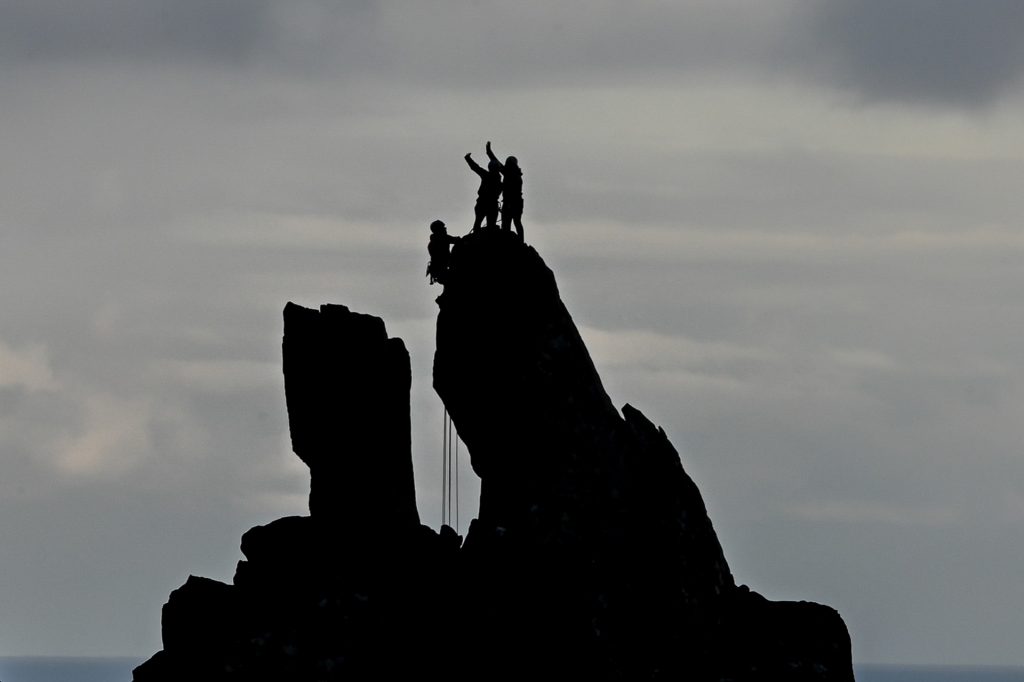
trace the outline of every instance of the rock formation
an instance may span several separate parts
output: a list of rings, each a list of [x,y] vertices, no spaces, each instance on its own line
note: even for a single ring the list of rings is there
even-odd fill
[[[439,306],[433,382],[470,453],[472,467],[481,479],[480,511],[463,543],[448,526],[439,534],[419,523],[413,487],[409,423],[409,358],[400,339],[388,339],[381,320],[332,305],[313,311],[289,304],[285,309],[284,372],[293,450],[311,469],[310,516],[285,518],[248,531],[242,538],[243,555],[232,585],[194,577],[172,594],[163,612],[164,650],[135,670],[135,680],[344,680],[445,676],[469,680],[541,679],[853,680],[849,636],[838,612],[807,602],[772,602],[735,583],[701,497],[664,432],[631,406],[614,409],[548,268],[535,251],[509,232],[484,231],[456,244]]]
[[[420,525],[416,507],[411,450],[410,406],[411,371],[409,355],[401,339],[388,338],[382,319],[351,312],[343,306],[325,305],[316,312],[290,303],[284,309],[283,370],[293,452],[311,468],[310,514],[340,526],[348,519],[360,518],[348,531],[367,534],[368,540],[407,531]]]
[[[293,450],[311,468],[310,516],[285,518],[248,530],[241,539],[242,555],[231,585],[193,576],[171,595],[161,614],[164,649],[134,671],[134,680],[320,680],[401,678],[422,664],[432,665],[440,642],[435,626],[442,597],[435,589],[444,574],[451,571],[461,541],[450,528],[439,534],[420,524],[415,504],[410,434],[410,361],[402,340],[388,339],[382,319],[352,312],[343,306],[325,305],[318,312],[289,303],[285,308],[283,350],[286,397]]]

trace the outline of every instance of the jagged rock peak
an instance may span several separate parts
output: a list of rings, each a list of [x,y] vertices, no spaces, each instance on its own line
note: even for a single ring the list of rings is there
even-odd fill
[[[481,477],[480,515],[471,526],[463,552],[475,580],[468,589],[477,596],[467,606],[479,626],[468,634],[481,666],[502,654],[495,642],[516,641],[534,654],[510,667],[507,678],[531,675],[531,661],[549,660],[559,674],[600,678],[647,679],[660,676],[699,679],[852,679],[848,635],[836,611],[814,604],[774,603],[736,585],[701,496],[664,432],[629,404],[617,411],[605,390],[583,340],[560,298],[554,276],[535,250],[508,233],[485,232],[464,238],[453,248],[450,273],[440,297],[433,381],[468,449],[474,471]],[[497,620],[473,608],[491,609],[501,603],[502,617]]]
[[[478,534],[489,526],[538,547],[558,547],[578,554],[581,561],[608,564],[608,570],[625,570],[614,557],[628,554],[644,575],[631,576],[639,593],[655,585],[662,601],[667,594],[689,602],[709,600],[735,585],[697,487],[686,474],[675,451],[663,433],[633,407],[625,407],[625,420],[612,404],[576,326],[560,298],[554,276],[535,250],[508,233],[485,233],[464,238],[453,250],[451,272],[439,305],[433,381],[470,453],[472,466],[482,480]],[[467,542],[476,540],[472,530]]]

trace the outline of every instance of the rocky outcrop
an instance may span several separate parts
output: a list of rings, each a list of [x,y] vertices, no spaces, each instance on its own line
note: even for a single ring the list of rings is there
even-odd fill
[[[471,526],[462,552],[470,582],[472,619],[479,624],[469,635],[479,668],[500,657],[508,642],[519,642],[525,652],[502,665],[502,679],[536,677],[539,670],[604,679],[649,679],[668,675],[692,679],[853,679],[847,629],[835,611],[815,604],[773,603],[735,583],[699,491],[663,431],[629,404],[617,411],[605,391],[580,334],[560,298],[553,275],[536,252],[508,232],[473,235],[455,246],[438,317],[433,381],[470,453],[473,469],[481,478],[480,514]],[[501,603],[500,617],[490,617],[495,603]]]
[[[410,438],[410,360],[401,339],[388,339],[383,320],[333,305],[311,310],[289,303],[284,310],[283,356],[287,406],[294,452],[311,468],[310,516],[284,518],[251,529],[242,536],[240,561],[231,585],[193,576],[170,597],[161,614],[164,649],[133,672],[135,681],[402,679],[436,657],[450,614],[441,608],[446,597],[436,588],[454,568],[460,540],[450,528],[439,534],[419,522],[415,504]]]
[[[838,612],[807,602],[771,602],[735,582],[698,489],[663,431],[629,404],[618,411],[607,395],[579,332],[560,298],[554,276],[536,252],[509,233],[483,230],[455,245],[439,306],[433,382],[470,452],[472,467],[481,479],[480,511],[463,542],[448,526],[439,534],[419,523],[413,486],[409,431],[409,358],[400,340],[388,338],[381,320],[332,305],[313,311],[289,304],[285,311],[284,372],[293,449],[311,469],[310,516],[285,518],[246,532],[233,585],[193,577],[172,594],[163,612],[164,650],[135,671],[135,680],[326,680],[424,677],[496,680],[528,679],[853,680],[849,636]]]

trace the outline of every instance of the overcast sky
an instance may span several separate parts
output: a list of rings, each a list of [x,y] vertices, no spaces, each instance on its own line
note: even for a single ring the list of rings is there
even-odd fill
[[[430,387],[436,288],[425,280],[427,224],[442,217],[456,234],[470,227],[477,180],[460,158],[492,139],[498,155],[516,154],[524,170],[526,236],[551,266],[615,404],[632,403],[665,429],[700,487],[736,578],[771,598],[816,600],[839,608],[851,630],[856,662],[1024,664],[1024,458],[1024,233],[1024,3],[1013,1],[844,0],[542,1],[7,0],[0,5],[0,247],[0,655],[149,655],[159,649],[160,606],[191,572],[230,581],[245,529],[305,509],[309,475],[289,448],[280,361],[281,309],[288,300],[311,306],[330,301],[382,317],[413,354],[414,455],[421,517],[436,527],[440,513],[441,405]],[[462,473],[463,523],[474,513],[475,482],[467,466]]]

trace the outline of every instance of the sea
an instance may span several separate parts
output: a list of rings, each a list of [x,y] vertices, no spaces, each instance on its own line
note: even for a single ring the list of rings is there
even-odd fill
[[[26,657],[0,657],[0,682],[130,682],[133,668],[141,663],[143,659],[133,658]],[[856,682],[1024,682],[1024,668],[953,666],[857,665],[855,669]]]

